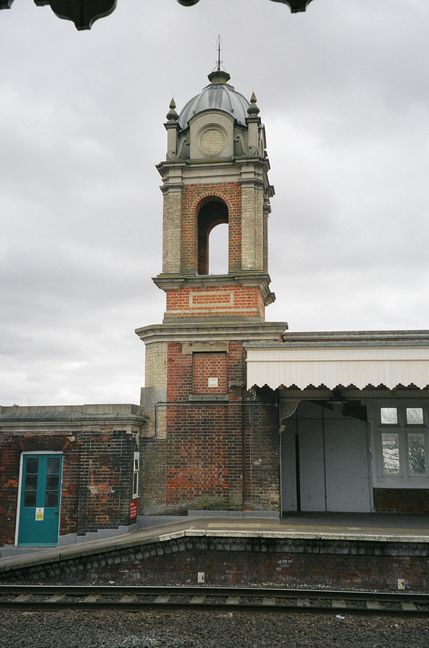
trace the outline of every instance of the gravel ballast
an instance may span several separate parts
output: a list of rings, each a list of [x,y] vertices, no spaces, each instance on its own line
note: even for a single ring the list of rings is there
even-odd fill
[[[90,611],[74,610],[1,610],[0,615],[0,648],[125,648],[215,648],[241,647],[326,648],[333,646],[352,648],[429,648],[429,621],[428,617],[382,616],[331,613],[324,614],[285,612],[195,611],[165,611],[142,610],[134,611],[94,610]]]

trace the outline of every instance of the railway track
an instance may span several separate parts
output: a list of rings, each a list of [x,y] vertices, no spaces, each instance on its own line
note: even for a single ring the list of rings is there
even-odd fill
[[[118,608],[139,608],[144,607],[179,608],[268,609],[272,611],[303,610],[341,613],[392,613],[429,615],[429,594],[405,592],[370,592],[268,588],[237,588],[132,586],[105,586],[89,585],[85,586],[23,585],[0,585],[0,607],[5,608]]]

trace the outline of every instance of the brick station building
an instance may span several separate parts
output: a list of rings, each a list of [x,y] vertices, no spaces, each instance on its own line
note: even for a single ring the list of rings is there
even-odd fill
[[[268,270],[267,226],[273,187],[269,184],[265,134],[254,94],[249,101],[234,89],[226,72],[218,69],[209,75],[210,83],[177,114],[173,101],[167,116],[167,156],[159,165],[164,203],[162,271],[153,281],[167,295],[163,323],[136,329],[146,346],[146,375],[140,405],[94,405],[62,407],[0,407],[0,546],[65,544],[93,532],[112,534],[134,525],[137,515],[180,514],[197,510],[254,511],[280,515],[294,511],[429,513],[429,331],[289,333],[287,323],[265,321],[265,308],[274,301]],[[218,225],[228,225],[228,267],[224,274],[211,274],[210,235]]]
[[[274,301],[268,273],[267,226],[273,187],[269,184],[265,134],[254,94],[249,102],[229,84],[229,74],[218,70],[209,75],[210,84],[188,102],[178,116],[173,103],[167,117],[168,148],[166,160],[158,166],[164,184],[163,271],[153,280],[166,294],[166,309],[163,324],[136,330],[147,346],[146,381],[141,403],[149,419],[144,446],[144,508],[148,513],[188,511],[194,509],[226,509],[276,512],[380,512],[429,513],[429,331],[328,332],[304,333],[289,332],[286,322],[265,322],[265,307]],[[228,272],[223,275],[210,274],[210,233],[220,222],[228,224]]]

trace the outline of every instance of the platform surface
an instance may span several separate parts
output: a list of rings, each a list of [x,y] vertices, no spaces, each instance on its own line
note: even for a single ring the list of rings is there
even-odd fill
[[[305,513],[289,515],[280,519],[265,517],[248,516],[238,513],[236,517],[230,513],[226,515],[205,513],[200,516],[142,516],[139,520],[138,526],[133,530],[120,535],[62,546],[34,551],[29,546],[28,553],[0,558],[0,574],[14,569],[87,555],[102,553],[143,544],[168,541],[175,538],[188,537],[207,537],[297,539],[309,540],[316,539],[375,542],[429,543],[429,515],[375,514],[313,514]]]

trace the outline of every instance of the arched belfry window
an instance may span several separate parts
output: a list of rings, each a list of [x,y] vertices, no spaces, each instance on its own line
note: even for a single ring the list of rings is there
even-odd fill
[[[197,216],[198,238],[198,274],[203,275],[209,274],[212,263],[212,255],[209,251],[210,245],[210,234],[215,227],[222,224],[228,225],[228,210],[227,206],[221,199],[215,198],[209,198],[200,208]],[[223,255],[225,260],[226,272],[228,272],[227,264],[228,254],[228,236],[224,246]],[[218,255],[222,256],[221,251]]]

